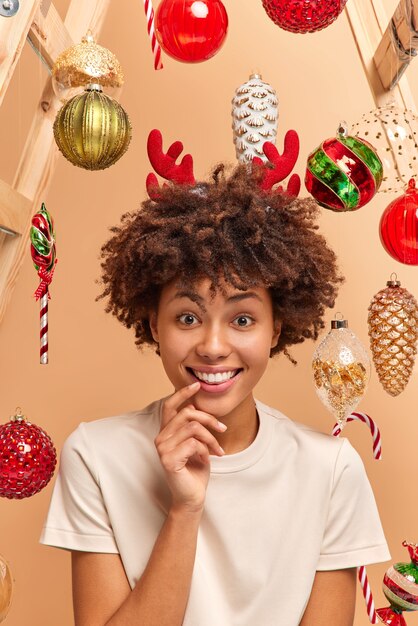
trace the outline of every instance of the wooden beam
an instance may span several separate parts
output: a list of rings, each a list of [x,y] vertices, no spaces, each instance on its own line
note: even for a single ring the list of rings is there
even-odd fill
[[[14,189],[4,181],[0,180],[0,229],[4,232],[17,235],[22,233],[27,220],[32,210],[32,202]]]
[[[374,58],[378,73],[385,89],[390,90],[397,84],[412,60],[417,54],[418,42],[418,33],[416,30],[418,22],[418,0],[401,0],[398,5],[383,35],[380,43],[377,48]]]
[[[55,116],[60,104],[52,89],[51,77],[47,81],[33,119],[32,125],[13,184],[13,188],[32,201],[32,209],[22,229],[22,237],[6,237],[0,250],[0,322],[3,317],[24,258],[27,251],[28,239],[32,215],[40,208],[53,174],[54,162],[58,152],[53,138],[52,127]],[[95,2],[82,0],[72,0],[65,21],[65,25],[73,41],[80,41],[82,36],[90,29],[97,38],[111,0],[95,0]],[[55,208],[47,205],[48,209],[55,215]],[[56,43],[54,48],[58,51],[60,46]]]
[[[348,0],[345,9],[364,69],[376,106],[382,106],[393,100],[403,109],[415,109],[415,101],[405,75],[391,91],[385,88],[377,71],[374,59],[375,52],[382,40],[383,35],[388,23],[388,19],[384,9],[382,0]]]
[[[56,59],[64,50],[74,45],[74,41],[71,37],[64,23],[52,2],[46,10],[44,2],[36,13],[28,35],[28,39],[34,49],[50,70],[51,70]]]
[[[26,0],[20,3],[20,7],[17,13],[11,17],[6,17],[0,16],[0,105],[1,105],[19,58],[34,17],[39,8],[41,0]]]

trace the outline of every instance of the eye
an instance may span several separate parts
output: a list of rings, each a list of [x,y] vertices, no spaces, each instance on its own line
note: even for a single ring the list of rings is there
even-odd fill
[[[246,327],[250,326],[254,323],[254,319],[251,316],[247,315],[240,315],[234,320],[239,327]]]
[[[195,315],[190,313],[184,313],[177,317],[177,320],[181,322],[182,324],[190,326],[194,324],[194,322],[198,320],[197,319]]]

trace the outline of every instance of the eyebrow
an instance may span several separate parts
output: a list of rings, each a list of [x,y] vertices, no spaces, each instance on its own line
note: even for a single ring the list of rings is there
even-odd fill
[[[187,290],[182,290],[177,292],[176,292],[169,302],[170,302],[176,299],[187,298],[191,300],[197,304],[202,310],[206,311],[204,304],[204,299],[200,295],[195,292]],[[237,293],[228,297],[226,302],[238,302],[242,301],[246,299],[256,299],[261,302],[263,301],[258,294],[254,292],[249,291],[242,293]]]

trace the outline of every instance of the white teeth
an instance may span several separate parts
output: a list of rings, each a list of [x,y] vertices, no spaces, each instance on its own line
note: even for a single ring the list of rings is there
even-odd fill
[[[224,382],[228,380],[234,376],[236,372],[236,370],[213,374],[214,373],[209,373],[201,372],[197,370],[192,370],[194,374],[198,379],[210,384],[218,384]]]

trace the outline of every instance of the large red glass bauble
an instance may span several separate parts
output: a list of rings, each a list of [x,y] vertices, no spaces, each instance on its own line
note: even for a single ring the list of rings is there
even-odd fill
[[[5,497],[11,499],[20,499],[31,496],[37,493],[47,485],[53,475],[56,464],[56,452],[52,441],[48,434],[40,428],[22,418],[12,418],[12,420],[0,426],[0,497]]]
[[[226,37],[228,25],[228,16],[225,8],[221,0],[162,0],[156,12],[155,19],[156,36],[163,50],[169,55],[177,60],[190,63],[201,62],[209,59],[219,51]]]
[[[320,30],[330,25],[339,15],[342,11],[347,1],[348,0],[262,0],[264,8],[269,16],[275,24],[286,30],[296,33],[308,33]]]
[[[414,179],[410,179],[408,188],[405,194],[391,202],[385,210],[380,221],[380,236],[382,244],[385,249],[393,258],[402,263],[409,265],[418,265],[418,191],[416,188]]]

